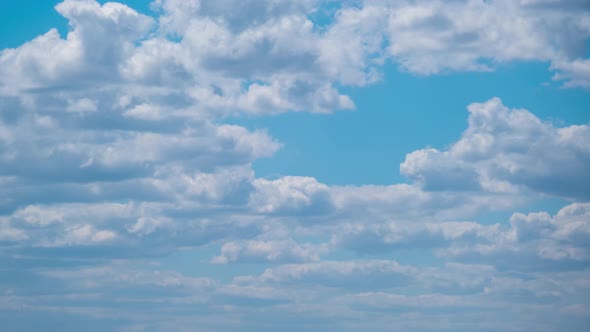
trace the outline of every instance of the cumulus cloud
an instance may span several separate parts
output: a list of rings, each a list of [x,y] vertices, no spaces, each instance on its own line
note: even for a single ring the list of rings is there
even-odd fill
[[[68,0],[56,6],[56,10],[69,21],[71,30],[64,39],[54,29],[17,48],[4,50],[0,56],[2,79],[0,85],[2,94],[18,97],[36,105],[47,105],[48,100],[58,103],[68,102],[70,111],[84,111],[111,108],[125,98],[126,116],[155,120],[163,117],[155,110],[177,105],[180,100],[193,109],[186,116],[193,116],[197,113],[218,116],[240,111],[258,114],[269,114],[291,111],[331,112],[335,110],[355,108],[352,100],[339,92],[334,83],[338,81],[339,68],[346,68],[355,77],[341,82],[356,85],[362,81],[371,63],[364,59],[366,47],[361,36],[354,45],[360,55],[345,61],[319,61],[323,54],[334,49],[323,49],[325,34],[317,29],[307,15],[315,9],[312,1],[295,5],[287,2],[249,3],[227,1],[216,5],[205,2],[156,1],[153,6],[162,10],[160,19],[155,20],[121,4],[81,0]],[[230,15],[239,6],[247,8],[250,15]]]
[[[570,87],[577,87],[590,88],[590,59],[577,59],[570,61],[561,61],[553,63],[551,68],[557,72],[552,79],[560,81],[565,81],[565,86]]]
[[[254,183],[255,190],[250,197],[250,203],[257,211],[268,213],[304,213],[308,211],[312,213],[319,213],[331,210],[331,201],[329,187],[324,184],[319,183],[316,179],[307,177],[284,177],[276,180],[257,179]]]
[[[183,247],[219,243],[222,253],[211,261],[217,263],[244,262],[302,262],[319,261],[322,256],[341,249],[370,253],[406,248],[449,249],[468,240],[488,245],[493,237],[510,238],[499,226],[486,226],[473,222],[454,222],[475,216],[482,211],[509,210],[533,198],[522,195],[522,190],[583,199],[586,149],[578,138],[587,134],[587,125],[562,128],[543,122],[527,111],[507,109],[497,98],[484,103],[470,105],[469,126],[460,140],[445,151],[430,149],[412,152],[401,166],[402,173],[415,180],[416,184],[397,184],[386,186],[329,186],[309,177],[286,176],[273,180],[256,178],[250,164],[258,158],[272,155],[281,145],[262,131],[251,132],[242,127],[204,122],[178,132],[142,130],[94,130],[84,134],[78,144],[62,142],[65,136],[51,135],[52,129],[73,125],[64,119],[33,114],[17,119],[17,126],[4,126],[6,186],[2,189],[13,201],[3,202],[10,213],[4,220],[15,240],[22,240],[21,246],[73,246],[87,244],[99,246],[150,247],[146,254]],[[45,202],[27,194],[31,189],[26,182],[44,180],[43,186],[32,187],[40,193],[60,189],[63,193]],[[304,237],[319,235],[319,244],[301,243],[276,230],[287,227]],[[561,186],[548,186],[546,182],[557,182],[568,181]],[[30,169],[16,167],[29,159]],[[66,169],[70,172],[47,173]],[[33,167],[44,162],[45,168]],[[529,143],[533,136],[538,142]],[[172,122],[172,129],[180,125]],[[149,195],[136,189],[143,188]]]
[[[280,284],[295,284],[352,289],[372,289],[376,288],[383,289],[403,287],[412,282],[412,275],[416,273],[413,267],[403,266],[394,261],[324,261],[316,263],[290,264],[267,269],[259,276],[254,279],[250,277],[237,277],[236,282],[241,283],[258,282]]]
[[[118,64],[133,51],[135,42],[144,37],[153,24],[153,19],[139,13],[125,5],[112,2],[101,5],[97,1],[75,0],[66,0],[55,7],[57,11],[69,21],[71,30],[63,40],[55,28],[16,49],[3,50],[0,56],[2,71],[2,86],[4,91],[15,92],[14,90],[43,89],[51,87],[64,87],[75,88],[82,84],[95,84],[102,81],[111,82],[117,78]]]
[[[328,249],[325,244],[300,244],[292,239],[282,239],[280,240],[253,240],[224,243],[221,248],[221,254],[213,258],[212,262],[216,264],[224,264],[236,262],[242,263],[247,262],[295,262],[320,261],[320,254],[325,253]]]
[[[548,269],[573,270],[589,268],[590,254],[587,249],[590,238],[589,228],[590,224],[588,203],[574,203],[564,207],[556,214],[552,216],[546,212],[539,212],[527,214],[515,213],[510,217],[509,222],[486,225],[475,222],[441,222],[431,223],[392,221],[384,223],[353,223],[342,226],[335,230],[331,242],[333,246],[365,254],[374,254],[398,252],[405,250],[428,250],[448,259],[474,263],[488,263],[503,269],[543,271]]]
[[[227,212],[223,206],[219,207],[200,208],[191,203],[186,206],[173,204],[144,203],[112,204],[95,204],[79,203],[36,207],[30,206],[17,212],[13,215],[0,218],[1,228],[7,251],[16,255],[25,254],[34,257],[41,257],[55,253],[64,258],[68,257],[83,258],[87,261],[135,257],[154,258],[186,248],[197,248],[221,241],[236,241],[253,238],[262,233],[267,222],[258,222],[242,214]],[[34,208],[44,214],[60,214],[59,220],[52,220],[51,224],[34,224],[35,219],[29,215]],[[267,252],[271,257],[275,253]]]
[[[499,225],[491,226],[486,226],[473,222],[447,222],[429,223],[395,222],[391,221],[386,223],[364,224],[349,224],[342,227],[333,235],[332,242],[336,246],[361,252],[374,253],[413,248],[446,248],[455,241],[466,239],[471,239],[476,242],[492,238],[498,235]]]
[[[498,0],[492,1],[470,0],[450,2],[430,1],[400,1],[390,5],[391,11],[389,19],[389,52],[409,71],[425,74],[430,74],[448,70],[491,70],[499,63],[517,60],[530,60],[553,61],[565,58],[572,59],[585,55],[585,41],[590,34],[590,25],[588,25],[588,14],[583,1],[575,3],[569,1],[557,2],[512,1]]]
[[[7,136],[0,142],[7,147],[0,152],[0,162],[2,166],[2,175],[15,175],[29,179],[42,179],[80,181],[113,180],[152,175],[167,165],[173,165],[195,169],[210,170],[216,167],[248,163],[258,158],[270,156],[281,146],[264,132],[250,132],[243,127],[205,123],[201,125],[195,124],[190,128],[179,128],[179,132],[167,133],[128,131],[77,131],[73,128],[67,128],[70,118],[59,119],[48,116],[24,115],[14,123],[0,122]],[[77,142],[67,140],[72,135],[77,135]],[[43,167],[38,167],[42,160]]]
[[[467,261],[489,261],[502,268],[543,270],[548,269],[583,269],[588,268],[590,253],[587,248],[590,240],[590,216],[589,212],[590,206],[586,203],[574,203],[561,209],[556,215],[552,216],[545,212],[525,214],[516,213],[511,216],[509,227],[496,228],[497,233],[484,241],[473,241],[473,243],[455,243],[441,251],[441,254]]]
[[[498,192],[511,192],[524,189],[556,196],[580,200],[587,200],[590,174],[590,151],[585,143],[590,135],[590,128],[586,125],[574,125],[560,128],[548,122],[544,122],[525,109],[511,109],[503,105],[500,99],[495,98],[483,103],[474,103],[469,106],[469,125],[459,140],[443,151],[432,148],[415,151],[407,155],[400,167],[401,173],[420,183],[425,190],[462,190]]]

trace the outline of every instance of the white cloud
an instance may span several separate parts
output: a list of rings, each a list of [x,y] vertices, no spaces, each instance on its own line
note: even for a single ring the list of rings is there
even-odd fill
[[[284,262],[296,262],[319,261],[321,254],[327,251],[326,246],[321,244],[317,245],[307,243],[305,244],[300,244],[292,239],[284,239],[280,240],[253,240],[224,243],[221,248],[221,254],[213,258],[212,262],[216,264],[224,264],[237,262],[241,263],[248,262]]]
[[[242,283],[258,282],[276,284],[299,284],[350,289],[384,289],[404,287],[413,282],[412,278],[416,271],[413,267],[403,266],[394,261],[378,260],[371,261],[324,261],[315,263],[289,264],[267,269],[259,277],[237,277],[235,282]]]
[[[121,96],[125,96],[134,103],[124,115],[151,120],[163,118],[161,113],[153,110],[171,107],[171,100],[183,100],[192,109],[183,116],[192,116],[205,113],[215,117],[241,111],[259,114],[271,114],[289,111],[331,112],[335,110],[354,108],[354,104],[348,96],[342,94],[334,86],[342,69],[359,71],[353,78],[342,82],[357,84],[362,81],[367,65],[360,54],[353,59],[334,61],[319,60],[323,52],[334,53],[334,49],[324,49],[324,35],[306,15],[313,11],[312,3],[269,2],[261,7],[262,3],[225,2],[218,5],[196,2],[160,1],[154,5],[165,10],[156,25],[153,19],[119,3],[107,3],[103,5],[91,0],[68,0],[56,6],[57,11],[69,20],[71,30],[64,40],[55,29],[17,48],[2,51],[0,58],[1,69],[0,92],[6,95],[17,96],[30,104],[47,105],[47,99],[57,102],[67,100],[71,111],[102,110],[112,107]],[[364,51],[363,37],[359,37],[355,47],[349,43],[356,53]],[[234,9],[243,6],[251,15],[246,17],[243,13],[230,17]],[[171,32],[179,35],[180,40],[169,36]]]
[[[497,192],[514,192],[523,188],[536,192],[580,200],[587,200],[590,175],[590,149],[583,143],[590,138],[590,128],[586,125],[576,125],[560,128],[543,121],[524,109],[508,109],[497,97],[484,103],[476,103],[469,106],[469,126],[460,139],[445,151],[440,151],[432,148],[415,151],[407,155],[400,168],[402,173],[421,184],[426,190],[463,190]]]
[[[220,166],[247,164],[255,159],[270,156],[280,148],[280,144],[263,131],[250,132],[245,128],[233,125],[220,125],[206,121],[186,123],[163,120],[156,124],[147,124],[140,119],[127,119],[125,114],[100,110],[91,114],[74,114],[62,112],[46,112],[25,109],[13,118],[8,115],[5,119],[0,118],[0,145],[4,147],[0,152],[1,175],[15,175],[25,178],[51,178],[53,182],[65,179],[78,181],[89,180],[110,180],[149,175],[166,165],[188,166],[192,169],[210,169]],[[108,128],[115,124],[122,127],[116,128]],[[41,163],[45,167],[37,167]]]
[[[554,216],[544,212],[526,214],[514,213],[508,222],[485,225],[475,222],[437,222],[401,221],[352,223],[341,225],[333,230],[331,243],[334,248],[348,249],[362,254],[377,255],[385,253],[397,253],[407,250],[422,250],[431,251],[443,258],[473,263],[488,263],[501,269],[543,271],[548,269],[565,270],[574,270],[587,268],[590,261],[590,253],[587,247],[590,240],[590,206],[586,203],[574,203],[564,207]]]
[[[567,87],[577,87],[590,88],[590,59],[576,59],[571,61],[559,61],[552,64],[551,68],[557,72],[552,79],[566,82],[563,84]]]
[[[436,248],[445,248],[457,241],[467,239],[476,242],[485,242],[501,235],[499,225],[486,226],[473,222],[443,222],[431,223],[409,222],[395,222],[391,221],[386,223],[375,223],[349,224],[339,227],[333,236],[332,243],[336,246],[364,253],[371,253],[388,252],[401,249]]]
[[[500,63],[517,60],[554,61],[565,58],[570,59],[585,55],[585,41],[590,35],[590,28],[587,10],[569,10],[571,3],[566,1],[547,6],[537,3],[502,0],[489,1],[469,0],[452,2],[430,1],[399,1],[390,5],[391,11],[389,22],[389,50],[392,56],[410,71],[425,74],[431,74],[447,70],[490,70]]]
[[[77,225],[66,229],[66,233],[64,237],[64,244],[69,245],[86,245],[108,241],[114,240],[118,236],[115,232],[108,230],[99,230],[95,229],[92,225],[87,224],[85,225]]]
[[[244,30],[253,26],[260,25],[274,18],[287,16],[295,14],[307,14],[314,11],[319,1],[315,0],[306,0],[295,2],[282,0],[276,1],[268,1],[248,0],[244,1],[228,0],[224,0],[213,2],[194,0],[185,1],[175,0],[157,0],[152,3],[153,7],[164,10],[164,14],[161,19],[166,31],[183,35],[192,19],[196,17],[208,17],[218,21],[223,21],[233,31],[239,31]]]
[[[22,241],[28,239],[28,235],[25,231],[13,227],[5,220],[0,219],[0,241]]]
[[[489,261],[502,268],[542,270],[549,269],[561,269],[565,270],[586,268],[590,260],[590,253],[587,247],[590,240],[590,206],[586,203],[575,203],[562,208],[554,217],[544,212],[526,214],[514,213],[510,219],[510,227],[503,227],[496,229],[496,236],[489,236],[486,241],[459,241],[440,251],[444,255],[466,261]]]
[[[308,177],[284,177],[276,180],[256,179],[253,184],[255,189],[250,196],[250,205],[256,210],[265,213],[303,213],[307,211],[311,213],[323,213],[330,210],[332,204],[330,196],[329,187],[323,184],[319,183],[316,179]]]
[[[62,126],[75,133],[70,114],[53,117],[48,115],[24,114],[14,126],[4,125],[3,143],[9,148],[3,151],[4,171],[14,178],[3,189],[6,197],[14,197],[3,206],[11,212],[10,226],[29,235],[20,245],[74,244],[81,243],[68,238],[112,239],[119,245],[127,241],[137,248],[150,247],[144,254],[212,243],[225,244],[215,262],[222,263],[245,261],[316,261],[323,255],[343,248],[372,253],[401,247],[455,249],[468,238],[490,246],[492,236],[507,237],[503,230],[470,222],[451,222],[472,217],[483,211],[507,211],[539,196],[522,193],[521,188],[546,193],[541,184],[553,178],[572,181],[561,187],[551,186],[546,188],[572,190],[579,186],[577,193],[583,193],[584,158],[588,150],[579,138],[587,134],[587,126],[556,127],[541,121],[525,110],[509,110],[496,98],[485,103],[470,105],[469,127],[461,139],[446,151],[424,150],[411,153],[401,167],[403,173],[416,180],[418,184],[397,184],[386,186],[329,186],[309,177],[283,177],[273,180],[256,178],[250,164],[256,159],[272,155],[281,145],[262,131],[251,132],[240,126],[195,122],[192,127],[172,122],[171,130],[155,131],[146,129],[96,130],[82,132],[77,144],[66,142],[67,132],[63,136],[54,134]],[[319,244],[300,243],[279,229],[294,231],[304,237],[318,235]],[[26,180],[45,179],[44,187],[26,187]],[[62,192],[47,201],[37,201],[48,191]],[[131,202],[125,208],[96,202]],[[87,231],[76,238],[75,229]],[[107,247],[110,241],[93,241]],[[125,109],[129,101],[124,99],[119,101]],[[115,214],[103,217],[112,207]],[[40,196],[30,196],[30,190],[35,190]],[[549,193],[571,197],[559,191]],[[83,209],[97,213],[79,213]],[[45,168],[33,167],[44,162]],[[16,166],[30,164],[29,169]],[[532,136],[539,142],[529,143]]]
[[[426,1],[418,4],[403,2],[391,10],[390,24],[391,44],[389,50],[410,71],[426,74],[432,74],[445,69],[458,70],[485,70],[489,67],[484,60],[495,62],[518,59],[545,59],[551,57],[552,49],[547,47],[543,31],[536,28],[534,20],[521,14],[514,2],[504,1],[485,2],[481,1],[473,1],[441,4],[435,1]]]
[[[80,85],[116,80],[117,65],[134,49],[134,42],[142,38],[149,30],[153,23],[152,18],[139,14],[134,10],[122,4],[111,2],[100,6],[97,1],[85,0],[66,0],[56,6],[56,10],[69,20],[72,30],[68,34],[66,39],[61,39],[57,31],[53,29],[16,49],[3,50],[0,56],[2,71],[2,87],[12,93],[16,89],[42,89],[50,87],[63,87],[76,88]]]
[[[139,264],[133,268],[127,265],[125,261],[121,261],[105,265],[93,267],[86,267],[75,270],[55,270],[51,269],[41,274],[49,277],[63,280],[73,284],[73,289],[98,289],[103,287],[118,288],[131,287],[140,287],[175,288],[188,290],[192,291],[199,290],[203,291],[212,289],[217,285],[214,280],[206,278],[194,278],[188,277],[174,271],[166,270],[147,264]],[[86,278],[79,278],[82,276]]]

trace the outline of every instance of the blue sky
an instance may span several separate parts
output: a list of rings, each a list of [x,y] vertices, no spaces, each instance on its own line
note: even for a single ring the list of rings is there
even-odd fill
[[[173,0],[110,2],[89,0],[39,1],[3,1],[0,5],[0,290],[0,325],[9,331],[390,331],[393,325],[401,331],[585,331],[590,323],[590,70],[590,3],[586,0],[403,1]]]

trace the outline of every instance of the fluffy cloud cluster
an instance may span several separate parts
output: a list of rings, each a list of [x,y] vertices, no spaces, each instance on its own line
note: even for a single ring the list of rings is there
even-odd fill
[[[428,149],[411,152],[401,166],[402,172],[416,183],[384,186],[327,186],[310,177],[283,177],[273,180],[256,178],[249,164],[256,159],[270,155],[281,146],[264,132],[251,132],[242,127],[193,122],[193,126],[179,132],[112,129],[83,131],[77,144],[64,142],[73,132],[52,135],[58,128],[56,122],[36,114],[18,115],[12,127],[5,126],[4,175],[6,199],[1,204],[8,214],[2,217],[2,238],[26,245],[45,247],[89,245],[141,248],[148,246],[157,252],[224,241],[220,255],[211,261],[218,263],[257,261],[282,262],[318,261],[322,256],[340,248],[371,252],[403,247],[455,248],[466,237],[489,245],[493,238],[514,239],[498,226],[485,226],[472,222],[453,222],[487,211],[505,211],[545,194],[585,201],[589,151],[581,138],[590,135],[586,125],[559,128],[540,120],[528,111],[508,109],[496,98],[484,103],[469,105],[469,126],[461,138],[446,151]],[[568,259],[585,261],[584,251],[575,246]],[[320,237],[316,241],[300,243],[292,237],[304,239],[314,234]],[[413,224],[390,224],[391,219],[421,222]],[[335,226],[338,230],[336,237],[329,235]],[[47,130],[31,130],[45,125]],[[46,194],[59,190],[58,196]]]
[[[57,11],[69,20],[71,29],[64,40],[54,29],[17,48],[3,51],[0,59],[2,78],[0,86],[4,94],[19,96],[31,103],[46,105],[49,99],[54,103],[68,103],[69,108],[76,111],[116,108],[126,116],[150,120],[168,118],[160,113],[173,111],[192,117],[213,113],[217,116],[241,111],[260,114],[284,112],[288,110],[322,112],[354,108],[353,101],[336,90],[333,83],[361,84],[371,63],[366,58],[367,54],[379,51],[365,45],[363,39],[352,45],[350,50],[359,54],[334,62],[329,49],[325,49],[323,40],[336,33],[341,39],[348,22],[336,22],[331,32],[321,33],[306,16],[314,7],[310,4],[293,5],[264,3],[248,4],[229,1],[215,5],[198,2],[159,1],[153,4],[163,12],[157,21],[119,3],[100,4],[91,0],[68,0],[56,6]],[[259,16],[227,15],[239,5],[257,14],[256,7],[265,8],[270,12]],[[347,78],[338,78],[343,68],[349,73]],[[183,112],[177,111],[184,106],[190,108]],[[61,94],[51,93],[59,88]]]
[[[460,139],[444,152],[433,148],[415,151],[407,155],[400,168],[402,173],[415,180],[428,190],[483,190],[493,192],[509,192],[525,188],[536,192],[582,200],[588,200],[590,181],[590,149],[587,143],[590,139],[590,127],[586,125],[576,125],[560,128],[549,123],[545,123],[526,110],[506,108],[499,99],[495,98],[487,102],[469,105],[469,126]]]
[[[380,4],[390,4],[389,28],[390,40],[389,52],[400,61],[403,66],[411,71],[426,74],[447,70],[490,70],[500,63],[517,60],[562,61],[575,61],[585,55],[586,39],[590,34],[590,17],[587,11],[587,1],[519,1],[503,0],[485,1],[481,0],[449,1],[376,1]]]
[[[379,79],[378,67],[387,60],[395,61],[411,72],[429,74],[451,70],[491,70],[499,63],[517,60],[550,61],[556,77],[569,86],[587,86],[585,63],[586,40],[590,34],[590,18],[584,2],[485,1],[477,0],[445,2],[431,0],[417,1],[397,1],[369,0],[353,5],[345,2],[332,9],[325,9],[323,1],[311,0],[294,4],[288,1],[190,1],[158,0],[151,5],[160,16],[152,18],[119,3],[100,4],[92,0],[66,0],[55,9],[69,21],[71,30],[64,39],[54,29],[15,49],[4,50],[0,56],[0,91],[5,95],[19,96],[26,104],[61,107],[84,111],[117,107],[128,116],[149,119],[168,118],[161,113],[191,116],[207,114],[232,114],[239,111],[261,114],[277,113],[290,110],[320,112],[354,108],[353,100],[337,90],[342,85],[365,85]]]
[[[525,269],[541,270],[550,269],[573,269],[588,268],[590,261],[590,253],[587,248],[590,238],[590,206],[586,203],[574,203],[563,208],[554,216],[541,212],[527,214],[517,213],[513,214],[508,223],[485,225],[474,222],[448,222],[426,223],[391,221],[386,223],[368,224],[350,224],[343,227],[333,235],[332,245],[362,253],[394,252],[406,249],[429,249],[444,257],[455,260],[481,263],[487,262],[501,268],[514,270]]]
[[[567,87],[577,87],[590,88],[590,60],[586,59],[579,59],[574,61],[568,62],[557,62],[552,65],[552,68],[558,71],[553,78],[556,80],[564,80]]]

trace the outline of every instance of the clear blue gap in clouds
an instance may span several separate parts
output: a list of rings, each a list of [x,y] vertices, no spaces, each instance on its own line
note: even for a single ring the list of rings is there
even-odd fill
[[[14,48],[35,37],[48,31],[53,28],[57,28],[59,32],[63,35],[67,32],[67,20],[56,12],[53,7],[61,1],[53,0],[45,0],[41,1],[35,0],[22,0],[18,1],[0,1],[0,13],[2,13],[2,18],[0,21],[0,49],[10,48]]]
[[[551,80],[552,74],[548,69],[548,63],[516,63],[499,65],[497,71],[444,74],[425,77],[399,71],[395,65],[387,65],[383,71],[383,80],[371,86],[342,89],[351,96],[358,107],[356,111],[345,111],[327,115],[303,113],[287,113],[276,116],[253,117],[243,116],[232,121],[253,128],[267,128],[270,134],[284,144],[284,148],[271,158],[256,160],[254,167],[259,177],[275,177],[281,175],[315,176],[319,181],[329,184],[393,184],[407,181],[399,172],[399,165],[408,153],[428,146],[443,149],[456,141],[467,126],[468,111],[465,107],[474,102],[482,102],[496,96],[502,98],[504,105],[513,108],[525,108],[542,120],[554,122],[558,126],[589,123],[590,119],[590,94],[580,89],[564,89]]]

